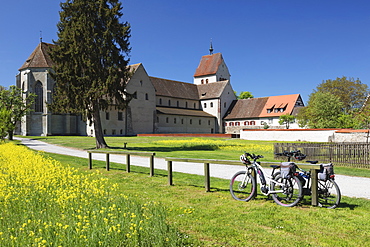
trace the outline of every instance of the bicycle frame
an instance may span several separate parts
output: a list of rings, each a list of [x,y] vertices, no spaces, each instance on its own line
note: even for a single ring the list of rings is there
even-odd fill
[[[257,176],[258,176],[260,185],[260,189],[261,193],[267,196],[271,194],[280,193],[284,192],[282,191],[284,190],[277,190],[271,191],[270,188],[271,184],[273,183],[277,185],[283,186],[284,184],[274,180],[273,177],[273,173],[274,175],[275,168],[273,168],[271,175],[267,175],[267,174],[263,168],[258,162],[254,160],[251,166],[247,166],[247,173],[251,173],[250,172],[249,170],[253,169],[254,175],[257,180]],[[244,179],[248,177],[247,175]]]

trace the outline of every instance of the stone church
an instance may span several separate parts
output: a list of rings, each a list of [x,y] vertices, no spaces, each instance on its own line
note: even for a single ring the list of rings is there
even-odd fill
[[[150,133],[224,133],[223,118],[229,108],[236,99],[233,89],[230,83],[230,74],[221,53],[214,54],[210,48],[210,55],[203,56],[194,74],[194,83],[188,83],[149,76],[141,63],[129,66],[133,76],[126,82],[126,90],[134,96],[125,111],[119,111],[113,108],[108,111],[101,112],[101,116],[104,135],[111,136],[123,136]],[[81,119],[81,116],[72,114],[54,114],[47,108],[47,104],[52,102],[52,96],[56,83],[51,76],[53,62],[47,52],[55,46],[41,41],[34,51],[20,68],[19,73],[16,77],[16,85],[26,93],[35,93],[37,97],[34,107],[34,111],[25,117],[16,130],[16,134],[41,136],[54,135],[85,135],[94,136],[93,127]]]
[[[214,53],[211,45],[210,55],[202,56],[199,64],[195,71],[192,83],[188,83],[149,76],[141,63],[128,66],[133,75],[126,83],[126,90],[134,96],[125,111],[119,111],[113,108],[108,111],[101,112],[101,117],[104,136],[128,136],[140,134],[167,133],[220,133],[237,134],[243,129],[284,128],[278,121],[280,116],[286,114],[295,115],[304,104],[299,94],[237,100],[230,82],[230,74],[221,53]],[[20,69],[16,79],[16,85],[22,89],[24,93],[35,93],[37,97],[34,107],[34,111],[25,117],[16,130],[16,134],[41,136],[54,135],[83,135],[94,136],[94,128],[82,119],[80,115],[70,114],[56,114],[49,111],[47,104],[51,103],[53,93],[56,83],[51,76],[53,62],[47,52],[55,46],[41,41]],[[296,122],[291,124],[295,128],[299,128]]]

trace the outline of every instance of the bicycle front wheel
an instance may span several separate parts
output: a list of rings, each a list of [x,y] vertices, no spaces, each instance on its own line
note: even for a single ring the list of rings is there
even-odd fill
[[[318,204],[320,207],[324,207],[332,209],[336,208],[339,204],[341,199],[341,193],[338,186],[334,180],[333,179],[329,179],[326,181],[318,181]]]
[[[230,185],[230,192],[233,198],[240,201],[248,201],[252,199],[255,195],[256,191],[256,181],[252,174],[248,173],[245,171],[239,171],[231,178]]]
[[[282,178],[282,177],[280,173],[274,175],[274,178],[271,184],[272,197],[275,202],[279,205],[287,207],[291,207],[297,205],[299,202],[303,197],[303,190],[301,182],[298,177],[294,176],[293,176],[289,178]],[[277,191],[275,192],[272,191]]]

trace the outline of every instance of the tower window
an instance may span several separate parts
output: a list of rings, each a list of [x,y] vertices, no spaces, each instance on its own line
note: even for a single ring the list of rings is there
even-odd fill
[[[35,102],[35,112],[43,112],[43,87],[41,82],[39,81],[38,80],[35,86],[35,93],[37,96]]]

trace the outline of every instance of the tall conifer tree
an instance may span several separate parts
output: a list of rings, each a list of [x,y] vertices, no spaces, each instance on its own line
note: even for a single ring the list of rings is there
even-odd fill
[[[54,64],[55,78],[57,85],[51,106],[51,110],[55,112],[76,113],[81,114],[93,124],[94,128],[97,148],[103,148],[107,147],[103,134],[100,116],[100,111],[107,110],[111,107],[123,110],[127,105],[131,97],[125,90],[125,83],[129,76],[128,63],[130,28],[129,23],[119,21],[123,15],[121,3],[117,0],[68,0],[61,4],[60,19],[58,25],[58,40],[53,42],[57,44],[50,54]]]

